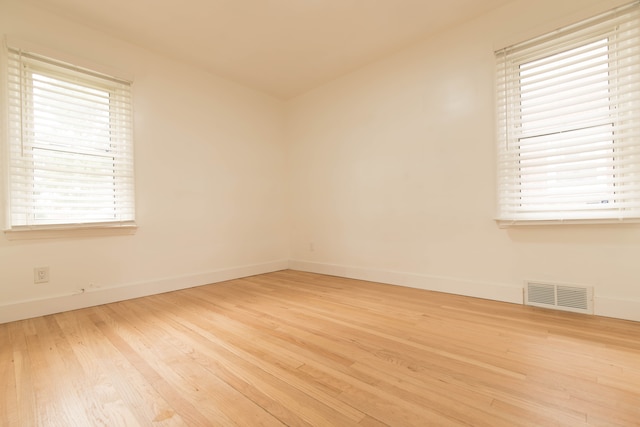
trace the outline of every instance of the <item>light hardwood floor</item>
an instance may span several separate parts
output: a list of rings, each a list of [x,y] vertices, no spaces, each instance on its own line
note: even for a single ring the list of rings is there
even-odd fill
[[[0,426],[295,426],[302,425],[329,426],[640,426],[640,323],[566,313],[386,285],[292,271],[285,271],[0,325]]]

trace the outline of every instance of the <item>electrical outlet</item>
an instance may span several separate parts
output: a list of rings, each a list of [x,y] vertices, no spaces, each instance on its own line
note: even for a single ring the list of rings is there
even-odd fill
[[[49,267],[37,267],[35,268],[34,269],[34,283],[36,284],[45,283],[49,282]]]

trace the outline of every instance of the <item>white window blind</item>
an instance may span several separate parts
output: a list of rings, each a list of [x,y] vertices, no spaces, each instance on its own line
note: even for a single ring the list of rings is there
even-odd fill
[[[10,48],[8,53],[9,197],[10,214],[9,229],[99,225],[132,225],[134,220],[134,185],[132,136],[131,83],[37,55]]]
[[[497,52],[498,186],[498,221],[505,223],[544,221],[602,221],[640,219],[640,2],[636,2],[571,26]]]

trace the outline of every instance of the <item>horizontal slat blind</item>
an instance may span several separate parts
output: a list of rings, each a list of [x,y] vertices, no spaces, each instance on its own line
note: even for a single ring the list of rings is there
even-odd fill
[[[131,224],[134,220],[134,179],[133,164],[131,83],[120,80],[18,50],[8,49],[8,88],[10,183],[10,228],[15,229],[59,225]]]
[[[599,220],[640,219],[640,1],[628,5],[541,37],[497,52],[498,184],[498,220],[507,222],[530,221]]]

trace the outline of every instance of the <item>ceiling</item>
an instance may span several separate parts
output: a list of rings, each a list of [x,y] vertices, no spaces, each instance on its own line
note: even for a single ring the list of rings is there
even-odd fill
[[[31,0],[36,4],[132,43],[198,66],[216,74],[283,99],[290,98],[384,56],[400,48],[449,26],[465,21],[512,0],[178,0]]]

